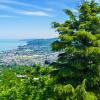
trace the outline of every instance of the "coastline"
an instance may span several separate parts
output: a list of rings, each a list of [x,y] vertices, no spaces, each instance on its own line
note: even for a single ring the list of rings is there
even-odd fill
[[[33,40],[35,39],[28,41],[26,41],[26,45],[18,46],[17,47],[17,48],[10,50],[8,50],[0,52],[0,65],[16,65],[14,64],[21,65],[26,65],[31,66],[29,65],[39,64],[44,65],[46,61],[47,62],[49,63],[47,64],[51,63],[56,60],[59,53],[55,52],[52,52],[50,45],[55,39],[45,39],[47,40],[43,39],[35,40],[37,39]]]

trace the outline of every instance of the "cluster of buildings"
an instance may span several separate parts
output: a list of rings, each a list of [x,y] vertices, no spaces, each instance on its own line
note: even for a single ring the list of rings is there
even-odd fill
[[[52,52],[46,53],[42,51],[40,51],[40,50],[35,53],[34,50],[28,49],[23,49],[25,50],[21,49],[23,50],[16,49],[16,50],[5,51],[5,52],[0,53],[0,65],[25,65],[29,66],[30,65],[39,64],[43,65],[52,63],[52,62],[56,61],[56,60],[58,56],[59,52]]]

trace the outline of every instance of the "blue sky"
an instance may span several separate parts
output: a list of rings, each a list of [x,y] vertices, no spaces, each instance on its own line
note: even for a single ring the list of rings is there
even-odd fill
[[[57,21],[58,22],[62,22],[66,19],[69,18],[64,14],[63,9],[66,8],[70,8],[75,14],[77,11],[77,6],[81,0],[0,0],[0,39],[18,39],[35,38],[48,38],[57,37],[58,34],[56,33],[54,29],[51,28],[51,22]]]

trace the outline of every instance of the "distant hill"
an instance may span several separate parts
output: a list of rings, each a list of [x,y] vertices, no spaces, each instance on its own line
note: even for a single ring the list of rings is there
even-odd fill
[[[52,42],[55,42],[53,41],[57,40],[57,38],[52,38],[48,39],[27,39],[29,40],[26,39],[28,47],[29,45],[34,46],[50,46]]]
[[[16,50],[21,52],[21,54],[26,54],[27,52],[29,56],[30,53],[31,55],[34,54],[46,54],[53,53],[51,46],[51,42],[52,43],[58,39],[56,38],[52,38],[48,39],[26,39],[21,41],[25,41],[28,43],[25,45],[17,47],[19,48]]]

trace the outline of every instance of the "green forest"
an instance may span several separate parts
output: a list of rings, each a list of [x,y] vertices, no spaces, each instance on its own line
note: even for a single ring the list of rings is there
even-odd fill
[[[89,2],[88,2],[84,0],[80,6],[78,6],[78,12],[79,13],[75,14],[69,9],[64,9],[65,14],[70,17],[63,23],[53,22],[52,27],[58,32],[59,36],[57,40],[51,44],[52,50],[55,51],[60,52],[57,61],[52,63],[53,64],[43,66],[39,65],[29,66],[21,66],[17,65],[13,66],[1,66],[0,69],[0,100],[100,100],[100,5],[98,4],[93,0]]]

